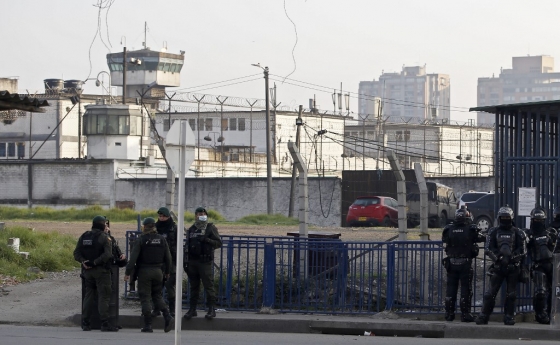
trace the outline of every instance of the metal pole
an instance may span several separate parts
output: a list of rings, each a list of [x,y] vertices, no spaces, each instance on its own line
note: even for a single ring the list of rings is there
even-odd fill
[[[292,169],[292,176],[290,192],[289,209],[289,217],[293,217],[293,212],[295,201],[295,192],[296,176],[296,172],[297,168],[294,162]],[[296,145],[299,151],[300,143],[300,131],[302,123],[301,115],[304,107],[300,104],[298,114],[298,119],[296,122],[297,127],[296,134]]]
[[[125,46],[123,49],[123,80],[122,99],[122,104],[126,104],[126,82],[127,62],[127,51]]]
[[[185,194],[185,169],[186,133],[187,135],[186,121],[182,120],[181,119],[180,136],[179,178],[178,213],[178,228],[181,231],[177,231],[177,244],[176,283],[176,295],[180,298],[176,298],[175,305],[175,341],[175,345],[181,345],[181,328],[182,318],[180,317],[182,312],[182,297],[183,259],[184,224]]]
[[[266,107],[266,136],[267,170],[267,214],[273,214],[272,191],[272,186],[271,155],[270,148],[271,150],[270,135],[270,110],[269,87],[269,67],[264,68]]]
[[[29,136],[29,154],[28,156],[30,160],[32,156],[32,122],[33,112],[30,112],[30,124],[29,129],[30,127]]]
[[[81,98],[79,98],[78,103],[78,157],[80,160],[81,156],[81,146],[82,122],[81,103]]]
[[[204,94],[200,100],[195,96],[193,96],[197,102],[197,113],[198,117],[197,122],[197,159],[200,160],[200,104],[203,99],[204,99],[205,95]]]
[[[249,147],[250,153],[250,162],[252,162],[253,154],[253,144],[252,146],[253,140],[253,124],[252,126],[253,118],[253,106],[256,104],[257,100],[256,100],[252,103],[250,103],[247,99],[247,102],[250,106],[250,149]]]
[[[366,115],[366,117],[362,117],[363,122],[362,127],[362,154],[363,170],[365,170],[365,121],[367,117]]]

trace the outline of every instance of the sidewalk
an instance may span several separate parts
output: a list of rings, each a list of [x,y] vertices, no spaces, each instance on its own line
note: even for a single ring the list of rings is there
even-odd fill
[[[198,316],[190,320],[182,319],[182,331],[199,330],[234,332],[306,333],[344,334],[349,335],[363,335],[366,331],[378,336],[423,337],[430,338],[506,339],[539,340],[560,340],[560,329],[555,329],[548,325],[542,325],[535,322],[522,322],[522,318],[530,318],[530,315],[517,315],[518,322],[513,326],[505,326],[501,320],[502,315],[493,315],[488,325],[476,325],[475,323],[449,322],[432,320],[442,315],[420,315],[413,319],[411,314],[398,315],[391,312],[385,312],[370,316],[348,316],[289,314],[258,314],[253,312],[223,311],[218,312],[216,318],[212,320],[204,319],[205,311],[199,309]],[[124,328],[141,328],[143,324],[139,311],[125,309],[120,311],[119,324]],[[163,318],[159,316],[153,320],[153,328],[162,330],[163,326]],[[77,326],[80,322],[80,314],[73,316],[72,320]]]

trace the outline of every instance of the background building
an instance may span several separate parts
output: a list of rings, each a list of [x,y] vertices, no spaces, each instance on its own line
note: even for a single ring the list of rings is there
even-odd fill
[[[381,113],[386,116],[394,117],[393,122],[405,122],[410,118],[437,119],[450,119],[450,80],[448,74],[426,74],[426,66],[419,66],[407,67],[403,66],[401,73],[382,73],[378,81],[362,81],[359,85],[359,111],[360,117],[371,114],[377,115],[376,104],[374,97],[380,97],[383,101]]]
[[[560,72],[554,72],[554,58],[550,56],[542,55],[540,56],[534,56],[512,57],[512,69],[501,69],[499,76],[478,78],[477,93],[477,107],[496,105],[553,100],[560,99]],[[478,124],[493,124],[495,120],[495,115],[490,113],[478,112],[477,115]]]

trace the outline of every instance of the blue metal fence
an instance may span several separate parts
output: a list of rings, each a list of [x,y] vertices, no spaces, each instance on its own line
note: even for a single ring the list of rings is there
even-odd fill
[[[305,239],[294,237],[222,236],[223,246],[215,252],[214,279],[217,297],[217,307],[229,310],[256,311],[266,306],[282,312],[300,313],[365,314],[375,313],[388,309],[400,312],[442,313],[445,296],[446,273],[441,264],[444,255],[441,241],[349,242],[333,239]],[[474,311],[480,311],[483,293],[487,287],[487,259],[474,259],[473,300]],[[532,310],[532,289],[530,283],[518,286],[518,311]],[[129,253],[131,241],[139,232],[127,232],[127,251]],[[497,298],[496,307],[503,311],[503,294]],[[184,300],[189,301],[188,284],[184,290]],[[129,285],[125,284],[125,298],[128,292]]]

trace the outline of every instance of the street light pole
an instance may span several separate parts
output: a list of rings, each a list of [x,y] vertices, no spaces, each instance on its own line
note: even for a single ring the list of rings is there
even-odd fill
[[[269,88],[269,68],[265,66],[264,70],[266,102],[266,139],[267,161],[267,213],[271,216],[273,213],[272,194],[271,185],[272,187],[271,164],[271,154],[270,149],[271,145],[270,140],[270,111]]]
[[[266,113],[266,139],[267,173],[267,214],[271,215],[273,213],[272,192],[272,186],[271,163],[271,153],[270,130],[271,132],[270,123],[270,110],[269,87],[269,67],[261,67],[260,64],[252,64],[252,66],[258,67],[262,69],[264,73],[265,85],[265,91]]]

